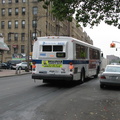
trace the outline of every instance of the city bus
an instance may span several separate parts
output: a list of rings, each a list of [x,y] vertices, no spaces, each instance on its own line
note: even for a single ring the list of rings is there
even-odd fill
[[[79,81],[83,83],[87,77],[97,77],[100,71],[101,63],[101,50],[98,48],[92,45],[72,37],[58,36],[49,36],[47,37],[39,37],[38,36],[37,41],[34,41],[32,59],[32,79],[36,80],[43,80],[43,82],[47,81],[51,81],[53,80],[57,81],[61,80],[66,81]]]

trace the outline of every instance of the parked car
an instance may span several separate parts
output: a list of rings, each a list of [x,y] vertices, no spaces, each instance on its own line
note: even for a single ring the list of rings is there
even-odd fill
[[[104,72],[99,75],[100,83],[100,88],[104,88],[104,87],[109,85],[120,86],[120,65],[107,65]]]
[[[25,70],[27,67],[27,62],[22,62],[18,64],[16,64],[16,67],[19,69]]]
[[[20,60],[11,60],[7,62],[8,68],[9,69],[16,69],[16,64],[23,62]]]
[[[7,63],[3,62],[4,63],[0,63],[0,69],[7,69],[8,68]]]

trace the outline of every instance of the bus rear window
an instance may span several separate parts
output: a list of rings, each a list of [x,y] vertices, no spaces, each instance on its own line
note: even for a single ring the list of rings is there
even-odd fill
[[[53,47],[53,51],[63,51],[63,46],[61,45],[54,45]]]
[[[52,51],[52,46],[48,45],[43,45],[43,51]]]

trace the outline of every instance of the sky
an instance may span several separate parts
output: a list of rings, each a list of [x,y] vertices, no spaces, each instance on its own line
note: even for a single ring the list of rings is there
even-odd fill
[[[102,22],[97,26],[92,27],[94,28],[86,27],[85,28],[83,27],[84,32],[85,30],[86,32],[93,41],[93,45],[99,48],[100,48],[103,53],[103,55],[106,59],[106,55],[114,55],[120,57],[120,42],[119,44],[120,40],[120,29],[119,29],[116,27],[108,25],[103,22]],[[112,41],[116,41],[118,42],[115,42],[116,46],[116,48],[111,48],[110,47],[110,43],[111,45]],[[117,52],[116,49],[117,47],[118,48]]]

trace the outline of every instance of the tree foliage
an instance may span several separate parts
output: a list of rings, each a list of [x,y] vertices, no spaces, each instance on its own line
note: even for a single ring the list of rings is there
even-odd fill
[[[120,28],[120,0],[37,0],[39,1],[43,1],[44,3],[43,7],[47,9],[48,5],[52,2],[52,9],[51,11],[55,17],[56,17],[60,20],[64,20],[65,19],[71,21],[72,21],[73,14],[74,15],[77,22],[78,23],[82,23],[85,28],[88,24],[91,26],[97,25],[102,21],[103,21],[109,25],[113,25],[119,28]]]

